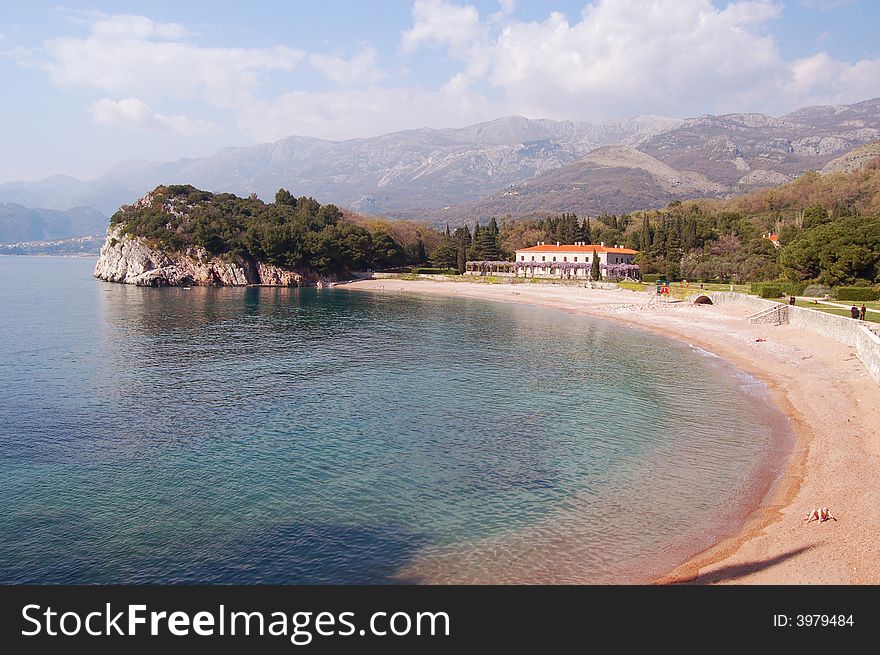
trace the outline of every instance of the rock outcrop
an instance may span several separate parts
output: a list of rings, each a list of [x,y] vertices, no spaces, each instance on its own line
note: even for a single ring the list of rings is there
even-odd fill
[[[110,229],[96,265],[94,276],[103,280],[145,286],[247,286],[251,285],[292,287],[328,285],[334,280],[308,272],[295,271],[238,256],[228,257],[213,257],[204,248],[192,247],[182,252],[166,253],[150,245],[146,239],[123,234],[121,225]]]

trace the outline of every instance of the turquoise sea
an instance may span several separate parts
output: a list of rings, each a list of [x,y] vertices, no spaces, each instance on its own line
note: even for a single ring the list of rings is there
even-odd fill
[[[0,583],[313,583],[642,581],[662,572],[730,531],[766,490],[791,442],[786,419],[768,403],[764,386],[716,359],[680,343],[604,321],[543,309],[462,299],[337,289],[145,289],[96,281],[91,259],[0,257]]]

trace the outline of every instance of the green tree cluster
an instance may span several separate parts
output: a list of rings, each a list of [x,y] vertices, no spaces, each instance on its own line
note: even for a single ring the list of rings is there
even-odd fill
[[[409,252],[382,229],[374,232],[344,220],[339,209],[333,204],[322,204],[310,197],[295,197],[283,188],[276,193],[275,203],[264,203],[255,196],[240,198],[232,194],[212,194],[187,185],[158,186],[152,193],[152,203],[140,207],[124,206],[111,218],[111,224],[121,224],[125,233],[149,238],[166,250],[181,250],[193,246],[203,247],[210,255],[221,256],[227,254],[247,257],[285,267],[330,272],[390,267],[410,263],[422,263],[426,260],[424,244],[419,240]]]

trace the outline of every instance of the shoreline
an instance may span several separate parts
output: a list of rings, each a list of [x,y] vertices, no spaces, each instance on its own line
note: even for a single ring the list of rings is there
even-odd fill
[[[873,584],[880,582],[880,549],[874,540],[880,525],[880,508],[869,493],[880,473],[880,388],[847,345],[797,328],[747,323],[744,319],[751,311],[738,303],[709,306],[694,306],[682,303],[645,307],[648,296],[628,291],[595,290],[564,286],[385,279],[356,281],[344,286],[350,290],[408,292],[527,304],[614,321],[677,340],[711,353],[766,385],[771,402],[788,418],[796,438],[779,474],[757,503],[742,519],[737,530],[655,579],[654,583]],[[839,520],[834,522],[804,525],[802,520],[815,506],[828,506]]]

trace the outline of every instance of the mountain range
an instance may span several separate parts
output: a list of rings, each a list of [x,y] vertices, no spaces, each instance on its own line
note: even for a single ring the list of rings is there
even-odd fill
[[[297,136],[248,147],[226,148],[208,156],[171,162],[125,161],[90,182],[59,175],[36,182],[11,182],[0,185],[0,201],[64,211],[77,206],[90,206],[107,215],[160,184],[192,184],[199,188],[272,198],[279,187],[363,213],[455,223],[496,215],[522,215],[538,211],[571,211],[584,215],[635,210],[695,196],[724,196],[783,183],[808,170],[817,170],[856,147],[880,140],[880,98],[849,105],[807,107],[778,118],[756,113],[701,116],[687,119],[645,116],[629,120],[612,120],[597,124],[507,117],[463,128],[409,130],[371,138],[336,141]]]
[[[64,211],[48,209],[33,209],[14,203],[0,202],[0,243],[14,243],[42,241],[92,235],[100,235],[106,232],[108,221],[106,215],[90,207],[77,207]]]

